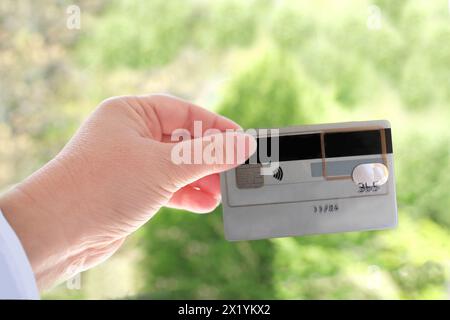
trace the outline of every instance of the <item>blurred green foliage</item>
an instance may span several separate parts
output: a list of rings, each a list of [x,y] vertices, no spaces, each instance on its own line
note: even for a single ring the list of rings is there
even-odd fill
[[[257,13],[261,6],[256,6],[256,1],[243,2],[239,1],[219,1],[210,5],[206,1],[158,0],[146,1],[114,1],[107,9],[100,22],[94,22],[96,25],[92,34],[86,35],[80,44],[79,56],[84,63],[92,64],[109,69],[124,67],[137,68],[161,66],[173,60],[179,52],[187,47],[197,47],[215,51],[241,45],[249,45],[255,36],[258,17]]]
[[[388,231],[364,232],[232,243],[224,241],[220,207],[212,215],[200,216],[165,208],[130,240],[118,257],[99,267],[117,272],[121,256],[134,272],[137,284],[117,291],[117,280],[100,286],[105,272],[88,271],[82,291],[73,292],[58,288],[47,297],[111,297],[106,293],[143,298],[294,298],[315,299],[386,298],[441,299],[449,297],[450,283],[450,129],[450,33],[449,12],[446,1],[293,1],[258,0],[249,1],[203,0],[99,1],[94,5],[88,1],[78,1],[82,11],[82,28],[78,31],[65,30],[61,17],[68,2],[47,0],[45,6],[36,7],[32,1],[23,1],[34,10],[17,10],[14,0],[0,4],[0,98],[0,183],[4,187],[26,175],[53,155],[67,139],[81,120],[101,99],[113,94],[129,94],[155,90],[172,92],[211,107],[246,127],[271,127],[310,123],[362,120],[385,118],[392,121],[399,216],[399,228]],[[372,4],[379,8],[381,27],[373,30],[367,21],[374,13]]]

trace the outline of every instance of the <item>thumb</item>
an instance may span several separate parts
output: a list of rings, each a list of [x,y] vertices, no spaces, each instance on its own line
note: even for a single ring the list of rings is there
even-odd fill
[[[208,135],[199,138],[184,140],[177,143],[171,144],[169,153],[172,170],[176,184],[181,187],[208,175],[225,171],[235,167],[243,163],[256,151],[257,145],[256,140],[252,135],[241,132],[234,131],[232,132],[225,132]]]

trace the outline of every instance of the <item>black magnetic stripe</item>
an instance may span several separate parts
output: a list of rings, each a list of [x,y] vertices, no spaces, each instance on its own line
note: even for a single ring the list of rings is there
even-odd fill
[[[326,158],[353,156],[363,155],[382,154],[382,143],[380,130],[371,130],[369,131],[363,131],[341,132],[327,133],[324,135],[325,153]],[[390,129],[384,129],[385,133],[386,149],[386,153],[392,153],[392,145]]]
[[[333,132],[324,134],[325,155],[327,158],[381,154],[382,150],[381,135],[380,130],[365,130],[363,131]],[[268,153],[264,149],[262,154],[267,154],[270,158],[271,142],[272,139],[279,139],[279,161],[288,161],[314,159],[322,158],[320,133],[302,134],[286,135],[274,138],[257,138],[258,148],[257,150],[258,154],[257,161],[260,162],[259,152],[264,146],[264,140],[266,140]],[[384,128],[385,135],[386,153],[393,153],[391,134],[391,128]],[[262,162],[267,162],[267,159],[262,159]]]

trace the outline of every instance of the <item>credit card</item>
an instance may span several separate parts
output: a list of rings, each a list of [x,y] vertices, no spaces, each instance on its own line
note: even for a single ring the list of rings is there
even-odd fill
[[[229,240],[248,240],[316,234],[383,229],[392,228],[397,225],[397,213],[391,128],[390,123],[385,120],[339,123],[301,126],[273,129],[256,129],[254,134],[257,139],[258,147],[256,153],[245,164],[221,174],[221,188],[225,237]]]

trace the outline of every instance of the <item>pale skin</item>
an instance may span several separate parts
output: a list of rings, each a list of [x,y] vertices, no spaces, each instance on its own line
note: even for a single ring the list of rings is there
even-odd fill
[[[244,158],[228,164],[174,164],[171,160],[171,151],[175,143],[169,137],[175,129],[184,128],[193,133],[193,121],[202,121],[203,130],[216,129],[222,132],[228,129],[240,129],[237,124],[221,116],[179,99],[163,95],[143,96],[127,96],[108,99],[99,105],[59,154],[42,168],[0,197],[0,207],[5,217],[20,239],[33,269],[38,286],[41,290],[92,267],[110,257],[122,244],[127,237],[143,225],[163,206],[203,213],[212,211],[220,202],[220,184],[219,173],[236,166],[251,155],[256,149],[256,142],[251,136],[235,132],[237,139],[244,139]],[[205,148],[211,139],[199,138]],[[241,145],[236,142],[235,149]]]

